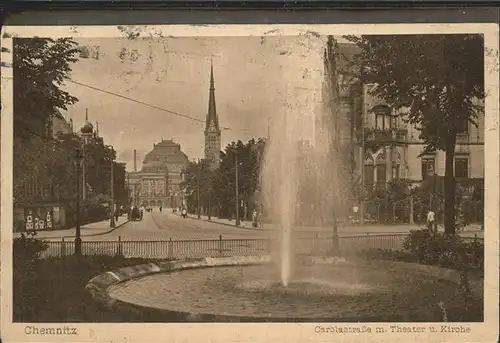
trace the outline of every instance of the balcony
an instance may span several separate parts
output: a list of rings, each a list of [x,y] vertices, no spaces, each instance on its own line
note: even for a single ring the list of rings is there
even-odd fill
[[[364,141],[365,145],[375,145],[379,146],[387,144],[406,144],[408,137],[408,130],[401,128],[386,129],[372,128],[364,128]],[[361,136],[357,138],[361,140]]]

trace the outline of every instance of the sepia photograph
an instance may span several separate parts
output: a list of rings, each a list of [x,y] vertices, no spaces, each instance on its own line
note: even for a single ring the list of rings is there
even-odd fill
[[[488,213],[488,198],[498,202],[498,176],[487,171],[498,159],[498,141],[488,148],[488,130],[498,135],[498,46],[486,47],[486,34],[478,31],[445,32],[353,30],[302,29],[287,33],[279,28],[232,35],[231,30],[175,35],[178,31],[152,26],[114,26],[107,35],[85,35],[85,28],[67,27],[56,35],[21,34],[7,28],[2,31],[2,107],[12,111],[8,120],[2,112],[2,133],[13,126],[8,161],[2,146],[2,169],[12,167],[11,192],[2,176],[2,217],[12,213],[10,228],[2,225],[2,251],[8,243],[10,258],[2,253],[2,280],[11,269],[10,292],[2,292],[2,304],[8,303],[8,318],[26,340],[54,338],[70,340],[86,334],[78,325],[88,323],[314,323],[309,332],[316,340],[350,333],[356,341],[364,334],[449,334],[450,339],[472,333],[467,323],[498,322],[498,272],[498,261],[487,260],[487,248],[498,260],[498,214]],[[424,323],[439,323],[434,331]]]

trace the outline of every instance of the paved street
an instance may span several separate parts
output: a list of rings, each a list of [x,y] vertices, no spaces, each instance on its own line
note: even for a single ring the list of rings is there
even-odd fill
[[[210,223],[205,216],[199,220],[194,216],[183,219],[177,214],[169,210],[161,212],[146,212],[142,221],[129,222],[110,232],[109,223],[105,222],[90,224],[88,228],[82,229],[83,241],[115,241],[119,236],[123,240],[167,240],[171,238],[175,240],[218,239],[220,234],[224,239],[239,239],[266,238],[279,233],[276,226],[271,224],[265,224],[263,229],[254,228],[246,222],[244,227],[235,227],[233,222],[223,219],[214,219]],[[368,225],[360,226],[339,227],[339,236],[373,234],[407,233],[411,229],[415,229],[419,226],[401,225]],[[299,237],[315,236],[331,236],[333,230],[328,227],[302,227],[293,229]],[[69,239],[74,236],[74,230],[66,230],[63,235],[59,232],[44,232],[39,234],[39,238],[58,241],[64,236]],[[483,237],[483,233],[477,225],[467,228],[461,235]],[[119,223],[123,223],[126,217],[121,217]],[[99,232],[98,224],[102,225]]]
[[[167,240],[171,238],[176,240],[211,239],[218,239],[220,234],[227,239],[247,239],[265,237],[269,236],[271,232],[260,230],[249,230],[221,224],[208,222],[204,220],[200,220],[189,218],[183,219],[177,214],[168,211],[144,213],[142,221],[132,221],[117,229],[109,233],[103,235],[85,238],[83,240],[116,240],[119,236],[124,240]]]

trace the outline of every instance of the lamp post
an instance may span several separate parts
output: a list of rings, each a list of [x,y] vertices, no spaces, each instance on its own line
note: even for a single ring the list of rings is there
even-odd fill
[[[110,204],[110,227],[113,228],[116,226],[114,217],[115,213],[115,207],[114,180],[114,158],[113,154],[114,150],[112,146],[110,145],[106,145],[106,148],[110,149],[110,169],[111,173],[110,180],[110,191],[111,195]]]
[[[180,173],[180,175],[182,188],[180,190],[180,194],[181,200],[180,198],[181,206],[183,209],[185,206],[184,201],[185,187],[184,183],[185,179],[185,174],[182,170]]]
[[[75,256],[81,256],[82,250],[81,244],[82,245],[80,225],[80,170],[82,167],[84,157],[80,149],[77,149],[75,154],[74,159],[76,170],[76,218],[75,249]]]
[[[235,187],[236,207],[236,220],[235,225],[238,226],[240,225],[239,208],[239,179],[238,164],[239,164],[237,155],[235,155]]]
[[[200,162],[198,159],[197,178],[196,176],[197,186],[197,218],[199,219],[201,218],[200,207]]]

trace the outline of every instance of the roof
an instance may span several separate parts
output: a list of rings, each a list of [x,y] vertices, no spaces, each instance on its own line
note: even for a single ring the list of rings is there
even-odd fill
[[[213,64],[211,64],[210,76],[210,80],[209,99],[208,110],[206,118],[206,130],[208,131],[212,122],[217,132],[219,129],[219,125],[217,113],[216,108],[215,91],[215,87],[213,69]]]
[[[153,145],[153,149],[147,153],[143,161],[143,169],[150,166],[162,166],[166,164],[170,167],[174,164],[187,165],[188,161],[188,157],[182,152],[180,144],[176,143],[172,140],[163,140],[158,143]]]

